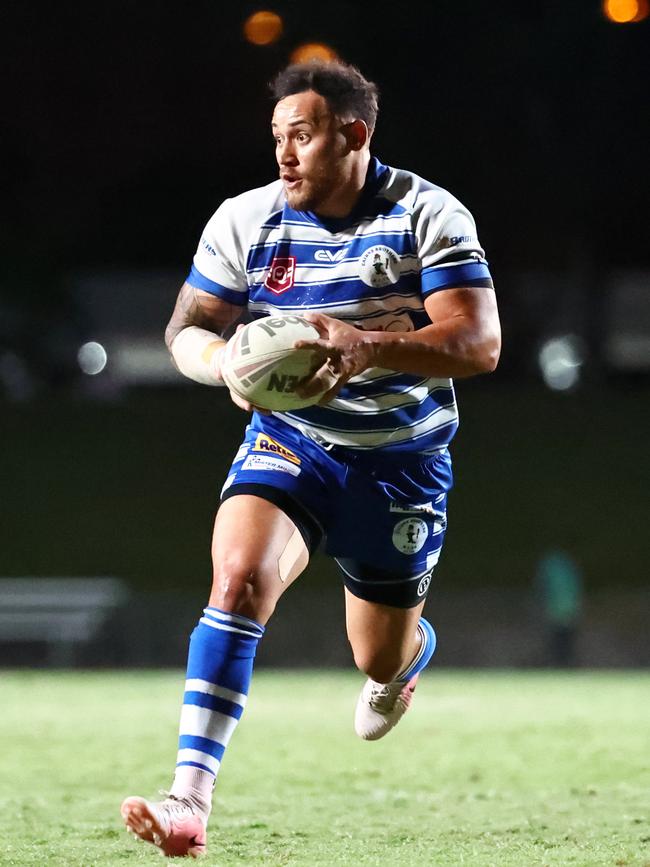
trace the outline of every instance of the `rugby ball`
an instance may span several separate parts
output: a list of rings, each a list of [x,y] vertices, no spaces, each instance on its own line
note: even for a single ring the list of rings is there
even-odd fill
[[[295,389],[318,368],[324,359],[323,353],[310,349],[294,349],[294,343],[299,340],[314,340],[319,338],[319,332],[309,321],[297,315],[263,317],[247,324],[230,339],[220,361],[221,374],[228,388],[242,399],[256,406],[273,411],[282,411],[307,407],[318,402],[324,391],[309,398],[300,398]]]

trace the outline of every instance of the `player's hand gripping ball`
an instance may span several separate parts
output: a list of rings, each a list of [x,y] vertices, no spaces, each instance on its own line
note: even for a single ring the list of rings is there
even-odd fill
[[[299,340],[314,341],[320,336],[316,328],[306,319],[297,315],[263,317],[247,324],[236,332],[223,351],[220,361],[221,376],[231,392],[254,406],[273,411],[281,411],[302,408],[317,403],[327,389],[307,398],[298,396],[296,389],[324,362],[324,353],[318,349],[308,348],[294,349],[294,343]]]

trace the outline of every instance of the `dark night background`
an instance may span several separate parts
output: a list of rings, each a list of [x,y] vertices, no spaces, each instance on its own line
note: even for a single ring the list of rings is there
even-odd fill
[[[647,524],[647,430],[650,360],[650,174],[648,170],[650,21],[619,26],[605,20],[598,0],[574,2],[274,3],[286,26],[280,41],[262,48],[246,43],[241,27],[255,4],[114,2],[9,5],[0,13],[3,110],[0,120],[0,401],[3,540],[0,576],[116,575],[142,595],[157,588],[159,617],[189,594],[200,599],[209,583],[208,537],[218,492],[245,420],[223,393],[177,382],[117,383],[110,368],[95,378],[80,374],[75,353],[86,339],[144,337],[158,345],[176,292],[188,268],[202,227],[223,198],[269,182],[277,175],[269,126],[272,106],[266,85],[300,42],[324,41],[381,87],[381,104],[373,151],[385,162],[417,172],[455,193],[473,211],[497,287],[504,331],[503,359],[496,375],[458,385],[462,424],[454,450],[458,488],[450,501],[450,533],[429,606],[447,607],[450,623],[463,625],[462,611],[508,609],[530,635],[539,625],[530,600],[537,561],[546,549],[560,546],[576,561],[586,589],[584,662],[600,662],[595,647],[627,638],[626,650],[601,661],[649,662],[639,625],[648,609]],[[536,357],[546,339],[569,334],[581,349],[580,379],[571,389],[554,390],[543,383]],[[334,568],[318,557],[304,581],[318,594],[339,584]],[[532,662],[532,655],[513,650],[491,655],[500,662]],[[448,661],[481,662],[457,643]]]

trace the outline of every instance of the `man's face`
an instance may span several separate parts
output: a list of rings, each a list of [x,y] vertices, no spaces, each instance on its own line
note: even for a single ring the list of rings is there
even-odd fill
[[[338,195],[349,180],[349,169],[346,158],[349,151],[341,119],[332,114],[325,98],[313,91],[307,91],[286,97],[278,102],[274,111],[272,123],[273,134],[276,144],[276,157],[289,206],[295,210],[317,212],[323,215],[335,213]]]

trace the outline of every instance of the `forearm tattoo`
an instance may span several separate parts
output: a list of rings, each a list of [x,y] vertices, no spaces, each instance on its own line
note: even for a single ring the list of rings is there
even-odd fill
[[[215,333],[221,336],[238,315],[240,311],[234,306],[215,296],[211,296],[185,282],[180,290],[173,313],[165,332],[165,341],[170,350],[173,341],[180,331],[185,328],[194,325]]]

